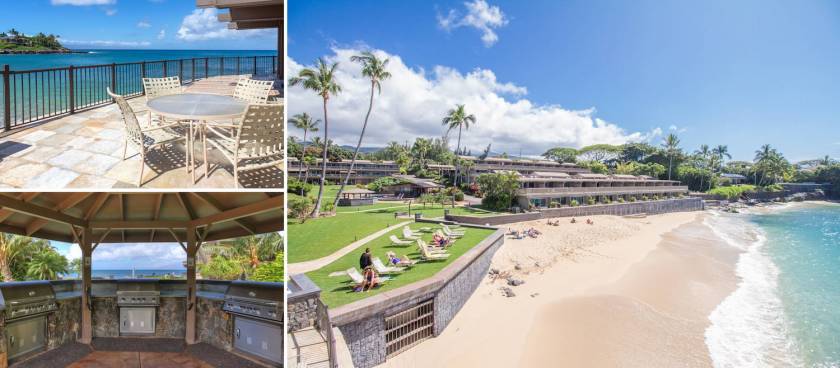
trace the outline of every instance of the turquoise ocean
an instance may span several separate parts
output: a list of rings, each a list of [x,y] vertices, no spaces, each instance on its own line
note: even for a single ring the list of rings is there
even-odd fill
[[[721,303],[710,316],[711,325],[706,332],[706,341],[715,367],[840,367],[840,204],[798,203],[761,209],[751,209],[738,214],[714,213],[705,221],[716,233],[730,244],[743,250],[736,267],[740,282],[736,290]]]
[[[75,50],[83,53],[65,54],[32,54],[10,55],[0,55],[0,66],[8,64],[12,70],[23,70],[66,67],[71,65],[75,66],[152,61],[214,57],[259,56],[276,56],[278,51],[270,50]]]

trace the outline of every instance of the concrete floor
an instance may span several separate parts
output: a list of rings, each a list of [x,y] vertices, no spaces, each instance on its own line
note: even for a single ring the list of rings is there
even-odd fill
[[[214,368],[213,366],[197,359],[196,359],[185,353],[136,352],[126,352],[94,351],[78,361],[68,366],[68,368],[142,368]]]
[[[118,108],[114,103],[20,129],[0,138],[0,188],[52,189],[69,188],[99,189],[136,187],[141,164],[145,165],[142,188],[234,188],[232,165],[215,150],[210,149],[208,178],[204,178],[204,164],[197,161],[196,181],[186,170],[184,145],[160,146],[150,152],[145,163],[141,163],[140,156],[128,148],[128,159],[122,160],[124,136],[124,123]],[[240,187],[251,188],[281,188],[283,184],[283,166],[240,173]],[[232,92],[231,77],[223,80],[205,82],[192,87],[197,92]],[[146,110],[144,96],[128,100],[136,112]],[[195,152],[197,160],[202,157],[199,144]],[[141,123],[147,120],[147,115],[138,113]]]

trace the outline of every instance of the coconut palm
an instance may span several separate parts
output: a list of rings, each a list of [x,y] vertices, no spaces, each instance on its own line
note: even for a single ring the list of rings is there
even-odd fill
[[[412,159],[417,165],[419,168],[419,170],[425,170],[427,166],[427,157],[432,148],[432,144],[430,139],[421,138],[417,138],[414,144],[411,149]]]
[[[478,121],[474,114],[467,114],[464,104],[459,104],[454,108],[449,110],[443,119],[442,124],[448,127],[447,134],[457,127],[458,129],[458,138],[456,148],[456,153],[460,151],[460,146],[462,130],[466,129],[468,130],[471,124],[474,124]],[[456,161],[456,169],[454,186],[457,186],[460,173],[459,167]]]
[[[775,150],[768,144],[764,144],[755,152],[754,163],[755,161],[754,172],[755,180],[755,184],[758,185],[764,180],[764,173],[762,173],[762,178],[760,182],[758,179],[758,173],[759,169],[765,165],[772,155]]]
[[[14,281],[14,277],[11,270],[13,262],[29,243],[30,238],[4,233],[0,235],[0,273],[4,282]]]
[[[328,113],[327,106],[329,98],[336,95],[341,92],[341,87],[334,78],[335,73],[338,63],[328,65],[323,59],[319,58],[316,69],[305,68],[299,72],[297,76],[289,79],[289,86],[295,86],[300,85],[305,89],[313,91],[322,98],[323,102],[324,126],[324,142],[328,143]],[[319,189],[315,205],[312,212],[311,217],[318,217],[320,214],[320,210],[323,197],[325,182],[325,177],[328,158],[328,145],[325,145],[323,152],[323,158]]]
[[[306,164],[304,159],[306,148],[306,138],[308,132],[316,132],[319,130],[318,125],[320,123],[320,119],[313,119],[308,113],[304,112],[304,113],[294,115],[289,121],[296,128],[303,130],[303,139],[301,143],[302,147],[301,152],[301,164]],[[297,172],[299,181],[301,177],[301,172]],[[308,167],[304,165],[304,170],[308,171]]]
[[[351,56],[350,61],[362,64],[362,75],[369,78],[371,83],[370,90],[369,108],[368,108],[360,135],[348,170],[334,200],[333,206],[337,206],[340,197],[352,173],[365,133],[373,105],[374,97],[374,89],[381,95],[381,81],[389,78],[392,76],[386,69],[389,59],[382,60],[371,52],[366,51],[358,55]]]
[[[725,159],[731,159],[731,156],[728,151],[728,146],[724,145],[717,145],[712,151],[717,157],[718,158],[718,162],[717,162],[719,166],[718,169],[720,170],[724,164],[725,163]]]
[[[673,159],[674,155],[678,153],[678,146],[680,142],[679,138],[675,134],[671,133],[665,139],[662,144],[665,149],[669,159],[668,174],[668,180],[671,180],[671,176],[673,163]]]
[[[701,169],[708,165],[708,160],[711,153],[709,146],[706,144],[700,145],[700,149],[696,150],[695,153],[700,159],[701,165]],[[704,180],[704,176],[701,171],[700,179],[701,179],[700,186],[700,190],[702,193],[703,184]]]
[[[59,274],[66,274],[69,270],[68,260],[49,246],[49,249],[43,249],[33,255],[32,259],[28,263],[26,269],[26,276],[28,279],[43,280],[52,280],[57,279]]]

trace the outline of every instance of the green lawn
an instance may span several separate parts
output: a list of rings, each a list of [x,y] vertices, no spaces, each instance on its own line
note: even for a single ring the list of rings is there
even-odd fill
[[[380,286],[368,292],[352,292],[352,284],[347,276],[329,277],[329,274],[338,271],[343,271],[351,267],[359,268],[359,258],[364,249],[350,253],[321,269],[305,274],[320,287],[322,291],[321,298],[328,306],[333,308],[406,285],[432,276],[493,233],[493,229],[463,228],[467,231],[465,236],[457,241],[449,250],[451,256],[445,261],[420,262],[401,274],[391,275],[391,279]],[[385,255],[387,251],[393,251],[401,256],[405,255],[414,260],[420,260],[419,251],[415,245],[402,247],[392,246],[389,239],[389,235],[401,235],[401,228],[376,239],[366,245],[371,249],[373,255],[387,262]],[[436,224],[413,223],[409,226],[415,230],[427,226],[437,228]],[[422,236],[427,242],[431,240],[432,233]],[[290,250],[287,254],[293,254]]]
[[[288,242],[288,263],[294,263],[317,259],[328,255],[355,241],[388,227],[408,220],[394,218],[394,212],[408,212],[409,206],[398,202],[383,202],[368,206],[338,207],[336,216],[308,220],[302,224],[296,219],[289,219],[287,232]],[[412,216],[416,213],[422,213],[425,218],[443,217],[444,207],[440,205],[433,205],[411,204],[411,211]],[[451,207],[446,207],[452,214],[481,216],[489,213],[484,210],[461,207]],[[334,199],[339,187],[338,185],[325,186],[325,201]],[[317,193],[317,187],[308,194],[314,197]]]

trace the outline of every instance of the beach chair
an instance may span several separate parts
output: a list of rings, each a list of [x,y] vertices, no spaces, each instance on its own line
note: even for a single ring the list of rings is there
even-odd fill
[[[451,254],[443,253],[435,253],[431,251],[424,245],[418,242],[418,247],[420,251],[421,259],[428,261],[446,260]]]
[[[405,271],[405,268],[401,267],[391,267],[387,266],[382,262],[380,258],[376,257],[372,259],[372,264],[377,273],[384,274],[399,273]]]
[[[444,249],[437,249],[434,247],[429,245],[429,244],[422,240],[419,239],[416,241],[418,245],[419,246],[431,253],[436,254],[445,254],[448,252]]]
[[[352,281],[357,285],[364,283],[364,276],[354,267],[350,267],[346,272]],[[384,276],[378,276],[379,284],[382,284],[391,278]]]
[[[456,232],[454,232],[450,230],[447,228],[442,228],[443,232],[447,237],[456,238],[454,239],[460,238],[464,236],[464,233]]]
[[[247,102],[253,104],[264,104],[268,103],[269,97],[274,81],[266,81],[256,80],[249,78],[240,78],[238,81],[234,91],[233,97]]]
[[[442,228],[444,231],[444,233],[450,234],[464,235],[465,231],[466,230],[454,230],[449,226],[445,224],[442,224]]]
[[[420,239],[420,235],[413,233],[407,226],[405,227],[404,227],[402,232],[404,240],[416,240]]]
[[[391,242],[392,245],[399,246],[409,246],[413,243],[411,240],[415,240],[415,239],[406,240],[402,240],[398,238],[394,235],[390,235],[389,238]]]

